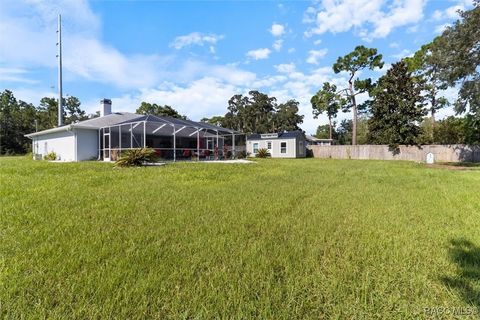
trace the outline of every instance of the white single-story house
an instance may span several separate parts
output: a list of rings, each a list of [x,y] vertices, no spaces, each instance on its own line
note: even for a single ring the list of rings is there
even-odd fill
[[[71,161],[94,160],[115,161],[120,155],[122,151],[137,148],[147,147],[154,148],[158,156],[164,160],[195,159],[202,159],[209,160],[231,158],[237,152],[245,150],[243,134],[233,130],[212,125],[206,123],[168,117],[163,117],[122,112],[111,113],[111,100],[103,99],[101,103],[100,117],[99,117],[25,135],[32,140],[34,159],[43,159],[49,152],[55,152],[57,161]]]
[[[255,156],[259,149],[267,149],[273,158],[302,158],[306,156],[306,142],[304,133],[300,131],[290,131],[290,132],[259,134],[254,134],[247,136],[247,141],[246,145],[248,153]]]
[[[308,145],[332,145],[334,144],[334,140],[332,139],[321,139],[310,135],[306,135],[307,146]]]

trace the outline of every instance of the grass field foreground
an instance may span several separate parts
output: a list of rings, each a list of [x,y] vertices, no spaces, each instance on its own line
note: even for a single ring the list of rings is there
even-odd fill
[[[464,308],[478,314],[480,301],[480,170],[450,170],[427,168],[421,164],[402,162],[303,159],[281,160],[258,160],[256,164],[225,164],[179,163],[158,167],[113,169],[111,164],[95,162],[69,163],[52,163],[13,158],[0,158],[0,318],[130,318],[182,318],[205,319],[219,318],[308,319],[381,319],[432,318],[425,308]]]

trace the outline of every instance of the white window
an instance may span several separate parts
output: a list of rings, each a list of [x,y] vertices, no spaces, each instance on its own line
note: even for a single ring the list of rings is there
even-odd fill
[[[267,149],[270,150],[272,149],[272,143],[273,142],[269,141],[267,143]]]
[[[253,143],[253,153],[255,154],[257,153],[259,148],[259,144],[257,143]]]
[[[285,142],[281,142],[280,147],[280,153],[284,154],[287,153],[287,143]]]

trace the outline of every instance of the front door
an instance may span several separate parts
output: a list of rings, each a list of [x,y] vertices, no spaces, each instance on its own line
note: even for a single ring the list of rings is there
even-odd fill
[[[214,138],[209,137],[206,139],[207,145],[207,149],[211,151],[213,151],[214,147]]]

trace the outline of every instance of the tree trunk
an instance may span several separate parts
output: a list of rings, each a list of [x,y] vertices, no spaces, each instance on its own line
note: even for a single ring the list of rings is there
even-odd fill
[[[431,112],[432,128],[431,127],[432,132],[431,135],[432,143],[435,143],[434,139],[435,135],[434,133],[435,127],[435,117],[436,109],[435,111],[436,103],[435,92],[434,92],[431,103],[432,104],[431,108]]]
[[[435,119],[435,111],[433,108],[431,111],[432,126],[431,131],[432,131],[431,134],[432,143],[436,144],[434,143],[436,142],[435,140],[435,128],[436,124]]]
[[[329,121],[329,138],[331,141],[332,137],[332,124],[331,117],[328,117]]]
[[[349,83],[349,88],[351,99],[353,115],[352,124],[352,145],[356,145],[357,143],[357,107],[354,93],[352,80],[350,78]]]

